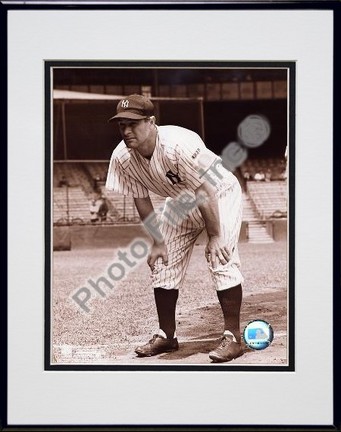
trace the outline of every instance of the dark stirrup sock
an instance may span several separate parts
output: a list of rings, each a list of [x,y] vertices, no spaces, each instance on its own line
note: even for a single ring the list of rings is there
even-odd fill
[[[242,298],[242,288],[241,284],[236,286],[225,290],[217,291],[217,295],[223,312],[224,320],[224,329],[230,331],[235,337],[237,342],[240,343],[241,339],[240,328],[240,313]]]
[[[154,291],[155,300],[158,316],[160,329],[167,335],[167,338],[173,338],[175,331],[176,327],[175,316],[176,305],[178,297],[178,290],[174,289],[169,290],[161,288],[155,288]]]

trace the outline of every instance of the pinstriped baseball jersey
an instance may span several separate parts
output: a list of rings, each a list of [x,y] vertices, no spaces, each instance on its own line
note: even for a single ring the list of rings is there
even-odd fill
[[[139,198],[147,197],[150,191],[167,198],[161,218],[161,229],[168,251],[168,266],[163,265],[162,260],[158,258],[152,276],[152,284],[154,288],[176,289],[180,288],[183,282],[195,241],[205,228],[205,222],[198,207],[194,206],[185,216],[180,212],[175,210],[174,203],[178,197],[185,193],[194,196],[194,191],[207,180],[216,186],[219,203],[218,208],[222,234],[232,254],[229,262],[225,265],[220,265],[215,269],[208,266],[212,279],[217,290],[227,289],[237,285],[243,281],[240,269],[240,264],[237,245],[241,225],[242,203],[241,189],[237,179],[233,174],[222,167],[220,158],[207,148],[199,136],[190,130],[175,126],[159,126],[156,144],[152,157],[148,160],[132,149],[127,148],[123,141],[117,146],[112,155],[108,172],[106,187],[118,193]]]
[[[205,181],[208,172],[211,180],[218,184],[222,181],[228,184],[234,183],[234,176],[219,164],[221,159],[208,149],[197,134],[187,129],[175,126],[159,126],[156,145],[151,160],[146,159],[138,152],[128,148],[123,141],[117,146],[112,155],[109,167],[106,185],[107,188],[121,194],[140,198],[149,196],[149,190],[164,197],[178,197],[184,190],[194,191]],[[216,170],[210,169],[215,164]]]

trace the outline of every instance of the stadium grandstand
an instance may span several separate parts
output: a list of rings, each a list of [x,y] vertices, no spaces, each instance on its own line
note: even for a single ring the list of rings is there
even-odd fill
[[[126,223],[141,223],[132,198],[119,195],[105,188],[105,181],[109,162],[55,162],[53,173],[53,223],[57,225],[80,224],[90,224],[89,202],[96,194],[107,198],[109,209],[107,217],[103,224]],[[283,171],[283,161],[279,160],[272,165],[271,175],[266,179],[255,180],[253,175],[245,179],[244,172],[258,173],[257,167],[270,166],[266,161],[257,160],[254,167],[248,160],[247,167],[248,171],[243,167],[235,173],[243,179],[244,190],[243,195],[244,206],[243,219],[249,226],[250,240],[269,240],[269,236],[265,235],[264,221],[275,218],[287,218],[287,183]],[[161,213],[164,203],[164,199],[151,192],[151,198],[157,213]]]
[[[141,223],[132,199],[105,189],[105,182],[111,152],[120,139],[118,131],[106,122],[114,111],[117,103],[125,94],[142,93],[151,98],[155,104],[158,124],[175,124],[189,128],[201,135],[208,147],[219,155],[228,143],[235,140],[238,123],[250,113],[260,113],[268,118],[272,128],[269,140],[259,148],[249,149],[249,156],[234,172],[243,187],[244,210],[243,219],[248,228],[248,238],[250,242],[272,242],[273,238],[266,225],[269,221],[287,218],[287,187],[285,149],[287,145],[287,120],[286,75],[281,71],[256,71],[252,70],[236,79],[236,74],[230,77],[218,72],[209,80],[197,75],[183,84],[167,84],[167,79],[161,74],[146,85],[138,85],[128,73],[129,85],[109,85],[103,77],[97,78],[103,84],[86,84],[86,77],[96,83],[95,74],[71,69],[54,71],[53,110],[53,165],[51,182],[53,191],[52,210],[54,226],[91,225],[90,202],[99,197],[105,197],[108,205],[106,220],[96,221],[97,225],[120,224],[137,224]],[[157,213],[162,210],[164,198],[150,194]],[[117,82],[124,82],[124,72],[117,74]],[[69,81],[74,84],[64,84]]]

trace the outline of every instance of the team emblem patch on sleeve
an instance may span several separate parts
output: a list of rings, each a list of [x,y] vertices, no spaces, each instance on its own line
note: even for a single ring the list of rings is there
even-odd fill
[[[192,159],[195,159],[198,155],[200,152],[200,148],[197,148],[193,155],[192,154]]]

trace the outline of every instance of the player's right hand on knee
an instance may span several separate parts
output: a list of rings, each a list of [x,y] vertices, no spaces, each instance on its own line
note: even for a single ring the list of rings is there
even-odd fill
[[[151,248],[151,251],[148,257],[147,262],[152,271],[155,269],[155,262],[156,262],[158,258],[162,258],[162,260],[163,264],[167,266],[168,264],[168,255],[167,248],[165,244],[166,243],[154,243]]]

